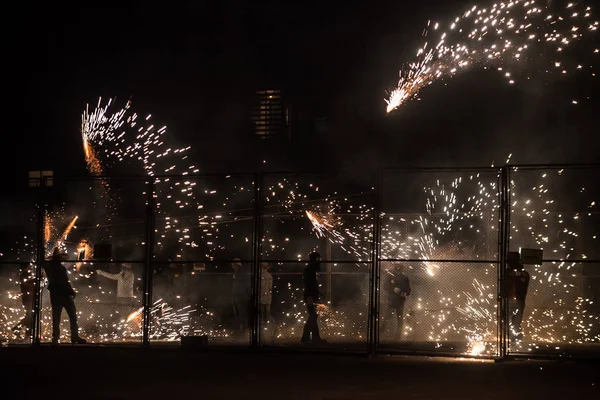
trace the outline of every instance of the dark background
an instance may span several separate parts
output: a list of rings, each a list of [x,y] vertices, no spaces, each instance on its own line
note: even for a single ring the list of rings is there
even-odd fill
[[[411,166],[486,165],[502,163],[510,152],[517,163],[585,162],[598,161],[598,101],[592,94],[598,93],[597,78],[533,79],[510,87],[498,72],[473,69],[445,82],[437,82],[422,92],[422,101],[415,100],[389,115],[385,113],[385,91],[395,86],[401,64],[412,61],[421,41],[421,32],[428,19],[446,21],[463,12],[467,2],[426,1],[409,3],[397,0],[355,1],[295,1],[204,0],[169,3],[124,1],[95,3],[19,3],[7,14],[4,29],[7,115],[1,154],[6,194],[24,183],[28,169],[52,169],[62,176],[86,173],[79,132],[81,113],[87,103],[95,106],[98,96],[116,97],[121,105],[131,96],[134,110],[167,125],[174,145],[192,145],[198,167],[207,172],[265,169],[282,170],[359,170],[368,175],[379,166]],[[255,90],[273,87],[280,88],[301,107],[300,124],[325,118],[326,130],[302,129],[291,141],[259,140],[250,132],[249,109]],[[573,106],[570,99],[580,99],[580,105]]]

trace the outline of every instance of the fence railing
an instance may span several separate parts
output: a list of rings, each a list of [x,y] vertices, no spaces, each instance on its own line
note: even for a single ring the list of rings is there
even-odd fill
[[[343,351],[465,355],[496,358],[511,355],[576,356],[600,353],[600,257],[598,244],[600,215],[596,203],[600,165],[588,166],[506,166],[498,168],[381,170],[374,182],[359,182],[348,176],[282,174],[165,176],[126,179],[111,177],[57,181],[52,188],[36,188],[39,201],[31,219],[6,215],[15,224],[4,234],[0,272],[0,342],[11,346],[70,341],[69,316],[77,316],[77,333],[89,343],[143,345],[180,342],[182,337],[203,337],[203,345],[322,348]],[[524,265],[530,277],[525,304],[515,303],[506,288],[509,277],[507,255],[522,248],[543,249],[543,262],[538,265]],[[71,306],[49,296],[45,268],[55,247],[65,254],[62,262],[77,293]],[[312,309],[304,297],[303,274],[311,251],[317,251],[323,256],[319,275],[321,304]],[[314,329],[314,314],[323,340],[309,343],[305,333]],[[54,332],[53,321],[59,321],[60,337]]]

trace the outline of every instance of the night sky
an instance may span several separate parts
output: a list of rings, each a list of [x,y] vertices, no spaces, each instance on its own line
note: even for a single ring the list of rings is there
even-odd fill
[[[9,179],[20,181],[27,169],[50,168],[65,176],[85,174],[79,129],[81,112],[87,103],[95,104],[98,97],[117,97],[121,104],[131,97],[134,109],[167,125],[174,144],[192,145],[200,167],[207,171],[253,170],[255,159],[265,156],[278,169],[303,169],[322,166],[335,170],[359,166],[372,170],[380,166],[409,166],[486,165],[503,162],[509,152],[520,163],[587,162],[598,160],[598,101],[593,98],[573,107],[569,103],[575,89],[580,97],[599,92],[597,80],[561,80],[548,83],[541,79],[510,87],[496,71],[470,70],[446,82],[438,82],[422,92],[422,101],[415,100],[390,115],[385,115],[385,90],[394,88],[401,63],[410,62],[421,43],[421,32],[428,19],[448,20],[464,10],[466,2],[431,1],[410,3],[396,0],[364,1],[289,1],[209,0],[166,3],[126,2],[18,4],[10,17],[12,23],[4,27],[8,68],[5,97],[13,110],[6,118],[2,163]],[[249,132],[248,101],[254,90],[276,86],[309,104],[314,116],[328,119],[329,132],[298,144],[258,143]],[[301,161],[279,163],[287,158]]]

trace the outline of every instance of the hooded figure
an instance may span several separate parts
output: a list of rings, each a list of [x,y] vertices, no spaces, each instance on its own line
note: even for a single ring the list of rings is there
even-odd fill
[[[50,293],[50,297],[52,309],[52,344],[58,344],[60,336],[60,326],[62,310],[64,308],[68,315],[70,322],[71,343],[83,344],[86,343],[85,339],[79,337],[76,310],[74,299],[76,293],[70,284],[67,271],[61,262],[63,258],[59,252],[58,248],[55,248],[50,261],[45,263],[44,268],[48,281],[48,289]]]

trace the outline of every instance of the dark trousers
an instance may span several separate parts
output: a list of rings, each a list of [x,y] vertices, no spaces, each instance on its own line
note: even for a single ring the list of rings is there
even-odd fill
[[[510,339],[522,339],[523,334],[521,325],[522,323],[523,315],[525,304],[525,300],[513,299],[509,299],[509,306],[510,334]]]
[[[71,340],[79,339],[76,309],[73,296],[60,293],[52,293],[51,291],[50,295],[52,310],[52,338],[53,342],[58,342],[60,335],[60,328],[62,309],[65,309],[69,318],[70,326]]]
[[[396,325],[396,331],[393,335],[396,339],[401,339],[403,334],[404,316],[404,310],[405,300],[403,299],[392,304],[388,304],[385,312],[384,317],[381,322],[381,333],[386,332],[390,329],[392,325],[391,323],[394,318],[395,313]]]
[[[311,340],[311,333],[312,335],[312,341],[320,339],[318,324],[318,315],[316,311],[316,304],[310,304],[306,303],[308,315],[303,331],[302,340],[307,341]]]
[[[233,299],[233,309],[237,324],[236,328],[238,328],[241,330],[247,330],[249,326],[249,317],[248,313],[249,307],[249,299],[245,297],[235,296]]]

